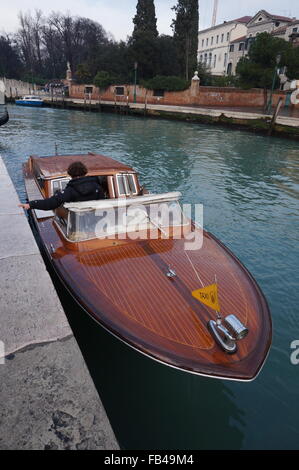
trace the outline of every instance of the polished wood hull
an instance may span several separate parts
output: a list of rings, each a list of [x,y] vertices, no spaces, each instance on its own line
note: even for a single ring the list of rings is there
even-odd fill
[[[272,333],[271,318],[266,300],[254,279],[237,258],[219,241],[210,233],[203,231],[203,245],[201,249],[185,252],[184,247],[185,239],[164,239],[160,232],[156,234],[156,239],[107,241],[99,247],[98,242],[72,244],[67,243],[52,218],[38,220],[32,211],[39,237],[57,274],[80,305],[103,327],[118,338],[141,353],[166,365],[188,372],[201,375],[232,380],[249,381],[257,376],[265,360],[270,347]],[[214,282],[216,274],[222,315],[235,314],[249,329],[248,337],[238,343],[238,352],[232,355],[227,354],[216,344],[207,327],[208,320],[215,319],[215,312],[192,296],[193,291]],[[27,192],[32,192],[32,178],[27,174],[26,180]],[[174,278],[168,278],[167,273],[172,266],[177,274]]]

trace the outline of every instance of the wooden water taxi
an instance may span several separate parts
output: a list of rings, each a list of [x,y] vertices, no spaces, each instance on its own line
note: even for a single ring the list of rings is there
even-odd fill
[[[106,193],[106,199],[94,201],[68,203],[53,212],[34,210],[30,211],[39,236],[49,260],[64,285],[80,305],[96,322],[122,341],[139,352],[161,363],[187,372],[211,377],[249,382],[256,377],[265,361],[270,347],[272,334],[271,319],[266,300],[255,280],[233,253],[211,234],[183,215],[179,202],[180,193],[149,194],[140,186],[138,175],[134,169],[105,156],[89,153],[85,155],[69,155],[46,157],[31,156],[24,166],[26,191],[29,200],[45,198],[64,188],[68,181],[67,169],[70,163],[80,160],[87,166],[90,176],[98,176]],[[189,242],[193,240],[201,240],[201,244],[190,249]]]

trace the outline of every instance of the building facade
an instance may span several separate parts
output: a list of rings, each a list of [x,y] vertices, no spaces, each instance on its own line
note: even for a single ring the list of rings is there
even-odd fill
[[[198,61],[207,65],[210,69],[213,75],[225,75],[227,72],[230,43],[238,38],[247,34],[247,23],[252,18],[247,16],[235,20],[223,23],[223,24],[200,31],[198,37],[199,42],[198,45]]]
[[[257,36],[257,35],[261,33],[266,32],[270,34],[275,30],[282,27],[287,26],[293,22],[296,18],[290,18],[271,14],[264,10],[260,10],[247,24],[247,35],[249,38],[253,38]]]
[[[260,10],[247,24],[247,31],[246,35],[238,38],[230,44],[230,51],[229,55],[227,73],[235,75],[236,73],[236,68],[238,63],[241,58],[247,55],[251,44],[258,35],[265,32],[272,35],[283,39],[287,41],[291,41],[291,35],[297,33],[299,30],[299,22],[294,18],[290,18],[271,14],[264,10]]]
[[[251,44],[258,35],[264,32],[281,38],[287,41],[291,41],[295,46],[299,46],[299,21],[295,18],[290,18],[271,14],[264,10],[261,10],[253,17],[246,16],[199,32],[198,61],[207,65],[213,75],[235,75],[238,62],[243,57],[247,55]]]

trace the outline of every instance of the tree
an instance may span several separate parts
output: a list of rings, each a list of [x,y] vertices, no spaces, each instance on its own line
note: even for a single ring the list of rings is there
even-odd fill
[[[158,75],[153,78],[149,80],[142,82],[143,86],[149,89],[155,90],[172,91],[181,91],[185,90],[190,86],[190,82],[180,77],[174,76],[160,76]]]
[[[132,36],[129,41],[129,54],[128,56],[130,63],[132,69],[134,62],[138,62],[139,77],[147,79],[152,77],[156,74],[158,58],[158,45],[157,41],[158,35],[155,12],[154,0],[138,0],[135,17],[133,18],[134,28]]]
[[[105,89],[109,86],[115,83],[116,83],[115,77],[108,72],[106,71],[101,71],[97,73],[94,79],[94,84],[100,89]]]
[[[294,51],[290,43],[282,39],[274,37],[267,33],[261,33],[256,37],[249,50],[248,56],[241,58],[237,66],[236,72],[239,77],[241,86],[248,88],[252,87],[268,89],[272,87],[274,72],[277,65],[276,58],[280,55],[279,67],[291,66]],[[279,85],[279,81],[277,78],[275,85]]]
[[[134,25],[134,29],[132,37],[134,42],[142,35],[145,33],[153,38],[158,37],[157,24],[157,20],[155,14],[155,9],[154,0],[138,0],[136,10],[136,14],[133,20]]]
[[[13,78],[20,78],[22,70],[22,65],[18,53],[17,49],[8,36],[0,36],[0,77]]]
[[[163,75],[168,76],[172,75],[179,76],[180,74],[180,66],[177,51],[173,37],[168,35],[162,35],[157,38],[157,47],[158,51],[157,64],[157,69],[156,73],[159,75]]]
[[[176,18],[172,22],[172,26],[174,33],[174,39],[175,41],[179,59],[181,66],[180,74],[188,80],[192,75],[195,70],[197,62],[198,39],[199,17],[199,13],[198,0],[178,0],[177,6],[172,7],[176,14]]]
[[[76,72],[76,77],[79,83],[87,83],[87,84],[92,82],[93,77],[87,64],[85,63],[81,64],[78,64]]]
[[[39,10],[35,10],[35,14],[33,17],[30,12],[25,14],[21,12],[19,15],[20,27],[16,37],[24,64],[25,73],[32,77],[35,76],[43,76],[43,65],[41,45],[41,34],[44,20],[42,16],[42,12]]]

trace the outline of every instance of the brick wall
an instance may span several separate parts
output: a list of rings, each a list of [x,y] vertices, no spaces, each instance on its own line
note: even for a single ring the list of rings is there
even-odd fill
[[[234,88],[200,87],[195,91],[191,88],[181,92],[165,92],[163,97],[154,96],[153,91],[137,86],[136,91],[136,101],[139,103],[158,104],[186,106],[207,106],[211,107],[215,106],[232,107],[264,107],[264,91],[260,89],[240,90]],[[123,88],[123,95],[115,95],[115,86],[111,86],[101,92],[97,87],[93,86],[91,94],[85,93],[85,87],[89,85],[81,85],[71,84],[69,92],[70,98],[79,99],[88,99],[108,101],[133,102],[134,96],[134,85],[118,85]],[[285,100],[286,92],[275,92],[273,96],[273,104],[275,106],[280,96]]]

